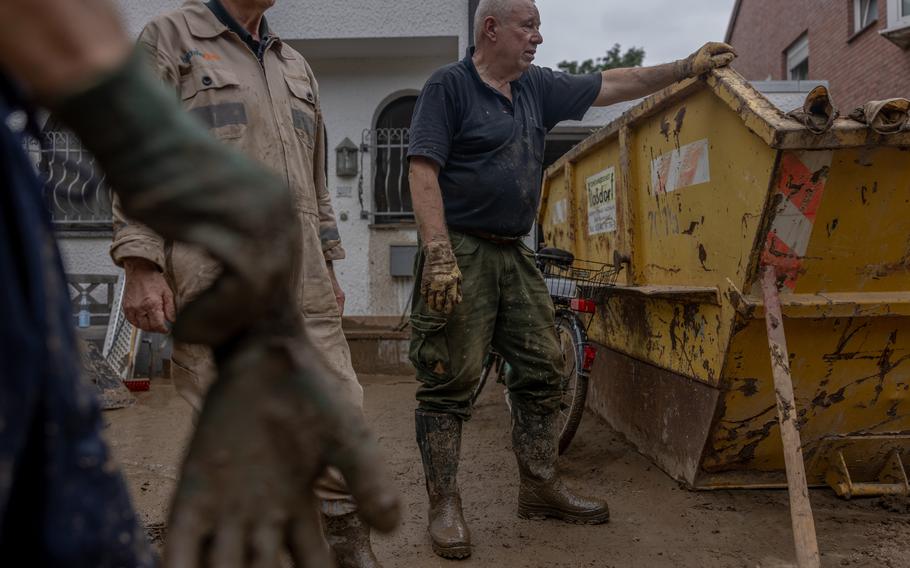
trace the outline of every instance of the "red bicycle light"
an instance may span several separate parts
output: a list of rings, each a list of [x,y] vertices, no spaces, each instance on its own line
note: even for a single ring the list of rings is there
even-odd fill
[[[596,356],[597,351],[595,347],[590,345],[585,345],[583,351],[584,357],[582,366],[585,371],[589,371],[592,367]]]
[[[596,305],[594,301],[586,299],[572,299],[570,304],[571,310],[582,313],[594,314],[596,311]]]

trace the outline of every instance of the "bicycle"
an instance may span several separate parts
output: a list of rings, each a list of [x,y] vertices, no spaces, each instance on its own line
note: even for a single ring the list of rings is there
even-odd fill
[[[597,306],[602,303],[610,288],[615,285],[615,281],[620,269],[610,264],[576,259],[572,253],[557,248],[542,248],[535,255],[536,263],[543,276],[556,310],[556,331],[564,362],[561,384],[562,396],[558,420],[559,440],[559,454],[563,454],[569,447],[577,431],[584,412],[588,388],[589,374],[596,356],[596,349],[588,341],[587,333]],[[495,377],[498,383],[505,384],[510,367],[500,354],[491,349],[485,360],[480,379],[472,394],[471,405],[475,404],[490,377]],[[506,392],[506,402],[511,406],[509,396]]]

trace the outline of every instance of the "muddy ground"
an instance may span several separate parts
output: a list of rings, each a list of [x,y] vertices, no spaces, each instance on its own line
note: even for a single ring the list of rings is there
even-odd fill
[[[596,417],[587,414],[573,446],[561,462],[574,487],[609,498],[613,520],[607,525],[592,527],[520,520],[515,516],[517,473],[509,442],[507,409],[499,385],[489,385],[465,431],[460,477],[466,516],[474,535],[475,555],[463,562],[442,561],[432,554],[425,535],[426,508],[421,465],[413,433],[414,379],[402,376],[362,376],[366,394],[366,413],[387,454],[405,504],[404,523],[393,536],[374,536],[374,548],[386,567],[488,566],[503,567],[764,567],[792,565],[793,555],[786,493],[782,491],[691,492],[681,488]],[[155,380],[151,392],[139,395],[136,406],[106,413],[110,442],[126,473],[133,497],[152,538],[161,543],[167,504],[175,484],[179,457],[191,427],[190,410],[166,381]],[[905,500],[841,501],[829,490],[813,490],[812,496],[824,566],[910,567],[910,504]]]

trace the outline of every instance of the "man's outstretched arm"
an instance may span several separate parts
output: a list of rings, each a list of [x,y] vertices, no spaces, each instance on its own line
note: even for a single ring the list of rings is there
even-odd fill
[[[667,87],[675,82],[706,73],[712,69],[728,65],[737,56],[732,47],[723,43],[708,43],[687,58],[671,63],[648,67],[638,67],[611,69],[602,72],[602,86],[593,106],[607,106],[624,101],[638,99]]]

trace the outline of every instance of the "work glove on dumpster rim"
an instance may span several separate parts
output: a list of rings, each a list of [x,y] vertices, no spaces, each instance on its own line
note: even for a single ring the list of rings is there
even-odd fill
[[[462,300],[462,276],[449,240],[445,237],[425,243],[423,248],[424,260],[420,291],[425,298],[428,306],[434,311],[450,315]]]
[[[709,42],[685,59],[680,60],[676,62],[676,74],[677,80],[681,80],[702,75],[716,68],[727,66],[736,58],[736,53],[732,46],[721,42]]]

